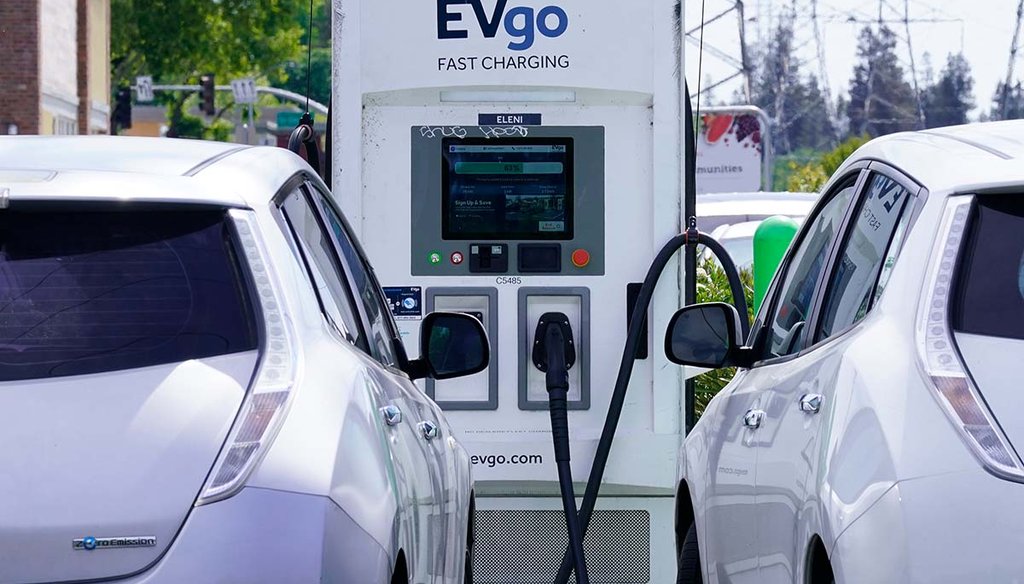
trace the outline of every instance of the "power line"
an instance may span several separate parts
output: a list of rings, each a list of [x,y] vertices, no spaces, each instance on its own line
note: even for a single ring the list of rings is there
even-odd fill
[[[746,35],[745,22],[745,8],[743,0],[727,0],[728,7],[707,18],[702,15],[700,19],[700,24],[686,31],[685,37],[687,41],[698,46],[702,40],[697,36],[698,31],[714,23],[725,20],[731,15],[735,15],[737,23],[737,28],[739,55],[712,44],[705,38],[703,42],[703,51],[730,67],[734,71],[727,75],[725,80],[707,85],[702,91],[708,92],[712,89],[728,81],[741,78],[744,97],[748,102],[751,98],[751,91],[753,67],[751,63]]]

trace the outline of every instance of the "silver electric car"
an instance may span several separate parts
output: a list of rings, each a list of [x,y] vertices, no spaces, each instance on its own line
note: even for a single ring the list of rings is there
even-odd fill
[[[302,160],[284,149],[162,139],[17,137],[0,139],[0,463],[0,583],[117,581],[129,583],[237,582],[460,583],[471,580],[473,495],[469,460],[439,410],[412,382],[419,377],[448,378],[482,371],[489,357],[483,326],[469,315],[441,313],[422,316],[419,358],[407,354],[373,270],[325,186]]]
[[[678,512],[679,582],[792,584],[1016,582],[1024,572],[1024,558],[1016,549],[1024,523],[1024,391],[1024,121],[1017,120],[897,134],[876,139],[860,149],[837,171],[789,249],[748,336],[743,340],[737,311],[725,304],[690,306],[677,314],[665,343],[670,358],[685,365],[740,367],[735,379],[714,398],[680,450]]]

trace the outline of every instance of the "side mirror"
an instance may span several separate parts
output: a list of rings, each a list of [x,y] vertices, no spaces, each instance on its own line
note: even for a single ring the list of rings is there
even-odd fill
[[[739,315],[734,307],[725,303],[708,303],[685,307],[678,311],[671,320],[666,334],[665,347],[666,355],[673,363],[714,369],[730,366],[744,366],[743,351],[739,344],[741,333]]]
[[[427,377],[437,380],[442,380],[466,376],[481,372],[489,365],[489,343],[483,325],[475,318],[466,314],[446,312],[434,312],[425,317],[421,326],[420,351],[421,358],[410,363],[410,376],[414,379]]]

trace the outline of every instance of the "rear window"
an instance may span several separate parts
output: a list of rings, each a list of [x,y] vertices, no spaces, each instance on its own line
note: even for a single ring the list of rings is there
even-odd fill
[[[240,273],[239,262],[223,211],[70,212],[34,212],[0,211],[0,381],[35,379],[130,369],[252,350],[258,346],[255,320]]]
[[[960,263],[956,300],[952,317],[954,328],[959,331],[989,336],[1024,339],[1024,195],[979,197]]]

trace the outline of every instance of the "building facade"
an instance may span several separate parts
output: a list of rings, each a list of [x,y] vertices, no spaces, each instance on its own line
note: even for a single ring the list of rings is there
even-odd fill
[[[0,69],[0,134],[91,134],[108,133],[110,126],[110,0],[1,0],[0,5],[0,61],[5,64]]]

